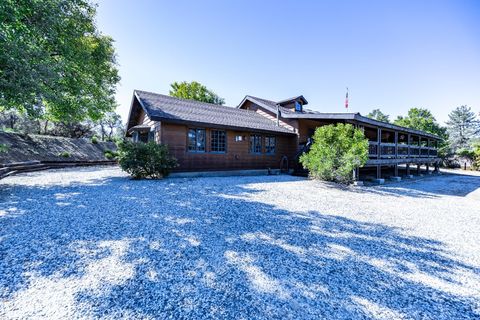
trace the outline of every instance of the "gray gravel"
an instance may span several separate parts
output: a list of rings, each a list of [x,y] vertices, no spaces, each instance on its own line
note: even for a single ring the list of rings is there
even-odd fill
[[[100,167],[38,172],[10,177],[0,181],[0,318],[57,318],[290,319],[393,319],[480,319],[480,175],[452,174],[376,187],[344,187],[288,176],[278,176],[171,179],[160,181],[131,181],[117,168]]]

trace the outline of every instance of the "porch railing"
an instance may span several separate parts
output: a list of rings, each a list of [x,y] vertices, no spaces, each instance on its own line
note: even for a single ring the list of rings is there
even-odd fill
[[[409,154],[409,146],[407,145],[401,145],[399,144],[397,148],[397,155],[400,157],[407,157]]]
[[[369,141],[369,146],[368,153],[371,158],[379,157],[384,158],[404,158],[409,157],[413,158],[418,157],[438,157],[438,150],[433,147],[428,147],[415,145],[411,145],[390,143],[379,143],[375,141]]]
[[[378,144],[379,143],[370,141],[369,143],[369,147],[368,152],[369,152],[369,156],[378,156]]]
[[[396,155],[395,148],[395,144],[393,143],[382,143],[381,145],[380,143],[381,157],[384,158],[394,158]]]

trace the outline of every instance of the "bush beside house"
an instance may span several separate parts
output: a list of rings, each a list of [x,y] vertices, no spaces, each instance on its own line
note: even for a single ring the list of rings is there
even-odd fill
[[[349,183],[353,181],[353,170],[358,167],[362,167],[368,161],[368,139],[366,139],[362,130],[354,128],[351,124],[341,124],[318,127],[313,136],[314,141],[309,152],[304,154],[300,157],[300,161],[305,168],[309,170],[311,177],[318,179],[343,183]]]
[[[119,143],[118,161],[121,168],[126,172],[131,175],[133,179],[141,179],[145,178],[160,179],[167,176],[173,168],[177,167],[177,160],[169,154],[167,147],[164,145],[153,142],[143,143],[135,143],[127,141]]]

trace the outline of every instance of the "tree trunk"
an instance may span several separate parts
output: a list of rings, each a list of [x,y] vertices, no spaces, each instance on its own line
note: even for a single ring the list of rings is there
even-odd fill
[[[44,134],[47,135],[48,126],[48,122],[50,121],[46,120],[45,119],[44,130]]]

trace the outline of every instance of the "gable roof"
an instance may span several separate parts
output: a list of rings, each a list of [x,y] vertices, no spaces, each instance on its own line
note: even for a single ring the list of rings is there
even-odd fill
[[[192,124],[255,131],[262,131],[286,134],[294,134],[294,132],[286,128],[276,125],[276,122],[262,116],[253,111],[190,100],[173,97],[139,90],[135,90],[134,95],[148,116],[153,120],[177,123],[188,123]]]
[[[308,102],[304,97],[303,95],[299,95],[301,96],[290,97],[292,98],[284,99],[276,102],[278,103],[276,104],[283,105],[296,101],[301,101],[302,103],[302,105],[304,105],[308,104]]]
[[[247,95],[237,107],[240,108],[247,100],[256,104],[275,114],[276,115],[278,109],[280,112],[280,116],[283,118],[299,119],[338,120],[354,120],[366,124],[400,131],[428,137],[441,140],[439,136],[422,131],[408,128],[389,123],[383,122],[363,116],[359,113],[324,113],[304,108],[300,111],[294,111],[283,107],[277,102]]]
[[[285,103],[287,101],[291,101],[299,98],[304,96],[299,96],[295,98],[286,99],[279,102],[276,102],[269,100],[248,95],[247,95],[237,107],[237,108],[241,108],[244,102],[248,100],[257,104],[276,114],[277,108],[281,111],[281,116],[285,118],[304,118],[305,115],[316,114],[323,114],[319,112],[305,108],[302,108],[302,111],[294,111],[288,108],[281,106],[281,103]]]

